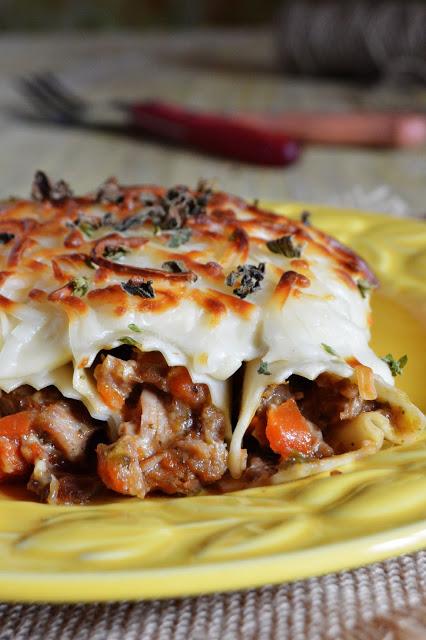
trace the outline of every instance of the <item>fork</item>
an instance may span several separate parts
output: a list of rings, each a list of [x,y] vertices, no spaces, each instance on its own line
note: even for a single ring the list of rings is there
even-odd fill
[[[170,103],[151,100],[126,104],[118,101],[109,102],[113,108],[125,113],[127,120],[134,130],[160,139],[215,155],[263,165],[286,165],[295,161],[299,156],[300,144],[281,130],[266,127],[263,123],[252,122],[226,115],[210,112],[199,112]],[[46,72],[19,79],[19,87],[36,111],[44,120],[58,124],[81,126],[99,126],[99,119],[94,119],[95,105],[72,92],[52,73]]]

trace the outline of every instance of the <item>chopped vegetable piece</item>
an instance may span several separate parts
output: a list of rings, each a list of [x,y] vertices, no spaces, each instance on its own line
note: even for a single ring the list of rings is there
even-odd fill
[[[377,397],[377,393],[374,382],[374,376],[373,372],[371,368],[363,365],[356,365],[355,368],[355,373],[359,390],[360,396],[363,400],[375,400]]]
[[[109,246],[107,245],[104,250],[103,255],[103,257],[110,259],[115,260],[122,257],[128,253],[128,251],[125,247],[121,246]]]
[[[131,345],[132,346],[136,346],[138,345],[137,341],[132,338],[128,336],[124,336],[124,337],[118,339],[119,342],[123,344]]]
[[[326,352],[331,355],[336,357],[340,357],[334,349],[330,346],[324,343],[321,343],[321,345],[325,352]]]
[[[397,360],[389,353],[381,359],[388,364],[390,370],[393,377],[395,377],[402,374],[402,370],[406,365],[408,361],[408,357],[406,354]]]
[[[89,282],[87,277],[83,276],[78,276],[69,283],[71,287],[73,294],[76,296],[82,297],[86,295],[89,289]]]
[[[366,298],[368,293],[372,288],[372,286],[367,280],[361,279],[357,281],[357,286],[360,292],[362,298]]]
[[[28,464],[22,455],[21,450],[21,437],[28,433],[31,425],[31,413],[27,411],[21,411],[21,412],[13,414],[0,418],[0,480],[24,475],[28,469]]]
[[[137,333],[142,333],[142,329],[135,324],[134,323],[130,323],[128,326],[129,329]]]
[[[271,373],[269,370],[269,366],[268,362],[262,361],[261,361],[259,366],[257,370],[257,373],[264,375],[271,375]]]
[[[27,433],[30,427],[31,421],[31,413],[28,411],[23,411],[16,413],[0,418],[0,436],[4,436],[13,439],[17,439]]]
[[[305,455],[309,455],[313,453],[314,439],[310,431],[309,426],[306,420],[302,415],[294,399],[292,398],[282,404],[277,406],[271,406],[268,411],[267,416],[266,436],[272,450],[276,453],[280,454],[284,460],[294,457],[295,452]]]

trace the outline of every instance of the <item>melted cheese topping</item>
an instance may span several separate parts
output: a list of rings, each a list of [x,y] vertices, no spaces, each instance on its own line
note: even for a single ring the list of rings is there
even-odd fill
[[[369,367],[391,385],[389,369],[369,348],[369,295],[362,296],[356,282],[360,279],[375,283],[373,274],[357,255],[315,228],[260,209],[225,193],[213,193],[197,215],[189,215],[184,226],[191,232],[187,241],[176,247],[176,231],[156,229],[152,213],[156,200],[167,197],[165,189],[156,186],[123,187],[118,202],[99,201],[96,196],[39,202],[18,199],[0,205],[0,388],[9,391],[25,382],[39,388],[53,383],[67,396],[82,399],[94,417],[106,419],[112,417],[98,395],[89,369],[98,351],[120,345],[123,338],[132,337],[143,351],[160,350],[170,365],[186,365],[194,381],[209,383],[214,403],[223,409],[229,405],[227,382],[245,361],[249,363],[244,385],[242,411],[232,442],[231,457],[239,457],[242,438],[266,385],[281,382],[294,372],[312,380],[325,371],[347,377],[353,373],[351,362]],[[228,275],[239,266],[265,264],[264,277],[258,289],[241,300],[227,283]],[[269,251],[266,242],[290,235],[295,246],[301,247],[301,256],[287,256]],[[138,282],[152,281],[155,297],[134,296],[122,286],[131,279]],[[184,272],[170,273],[164,262],[177,260]],[[268,362],[269,376],[257,372],[261,360]],[[75,286],[76,278],[85,278],[83,290]],[[135,333],[128,327],[135,324],[141,331]]]

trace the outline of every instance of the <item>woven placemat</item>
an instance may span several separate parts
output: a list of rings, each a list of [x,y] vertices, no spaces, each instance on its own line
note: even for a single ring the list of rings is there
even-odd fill
[[[243,640],[423,640],[426,636],[426,550],[348,572],[342,572],[284,585],[228,594],[217,594],[192,598],[145,602],[106,603],[89,605],[0,605],[0,640]]]

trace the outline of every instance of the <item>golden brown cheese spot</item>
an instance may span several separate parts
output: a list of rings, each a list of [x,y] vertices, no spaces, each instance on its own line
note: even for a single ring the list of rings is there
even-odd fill
[[[58,299],[54,301],[58,303],[63,307],[67,314],[70,320],[74,314],[80,316],[88,312],[88,308],[87,304],[80,298],[72,295],[71,296]],[[51,300],[50,295],[47,299]]]
[[[71,231],[66,237],[64,241],[64,246],[68,248],[73,248],[80,247],[85,242],[82,235],[80,231],[76,229],[76,230]]]
[[[119,305],[114,308],[114,314],[119,317],[120,317],[126,314],[127,310],[127,308],[121,305]]]
[[[43,263],[38,260],[34,260],[30,259],[32,260],[27,261],[25,265],[25,267],[26,267],[33,271],[40,272],[45,272],[49,268],[48,265],[47,265]]]
[[[353,357],[350,357],[345,359],[346,363],[353,368],[360,365],[361,364],[357,359]]]
[[[79,368],[84,368],[88,366],[89,361],[88,357],[85,357],[79,362],[78,367]]]
[[[111,273],[108,269],[101,267],[94,271],[94,276],[93,281],[94,279],[95,284],[103,284],[107,282],[110,278],[111,277]]]
[[[5,311],[12,311],[15,305],[14,301],[13,301],[6,297],[0,294],[0,309],[1,309]]]
[[[349,288],[354,290],[358,287],[357,286],[352,277],[348,272],[339,267],[337,267],[333,269],[334,273],[337,275],[338,279],[342,281]]]
[[[290,262],[290,266],[294,269],[309,270],[309,264],[307,260],[298,258],[299,259],[292,259]]]
[[[243,228],[237,227],[232,231],[229,240],[235,250],[236,251],[244,255],[248,255],[249,245],[249,236]]]
[[[205,311],[209,314],[209,324],[213,326],[217,325],[220,321],[223,315],[227,314],[227,308],[223,302],[216,297],[212,291],[205,293],[199,290],[194,290],[191,294],[192,299]]]
[[[209,294],[213,295],[216,299],[224,304],[225,308],[240,316],[245,319],[249,319],[255,308],[255,305],[234,295],[230,295],[216,290],[209,289]]]
[[[137,297],[128,295],[118,283],[101,288],[93,289],[88,292],[87,297],[91,303],[110,305],[124,306],[126,308],[130,308],[131,304],[131,298],[135,299]]]
[[[275,289],[273,296],[275,301],[281,306],[283,306],[292,291],[294,295],[299,288],[308,288],[311,283],[308,277],[291,270],[290,270],[283,273]],[[296,294],[300,296],[300,293]]]
[[[360,275],[372,285],[378,285],[378,280],[366,262],[351,249],[336,239],[316,229],[316,234],[320,237],[328,249],[327,254],[333,256],[338,264],[342,269],[354,274]]]
[[[66,282],[70,280],[72,280],[72,274],[66,272],[61,268],[59,264],[56,260],[51,260],[53,274],[55,278],[58,282]]]
[[[33,289],[29,291],[28,296],[31,300],[33,300],[37,302],[45,302],[48,298],[48,293],[44,291],[37,288],[33,288]]]
[[[184,292],[162,291],[157,289],[155,298],[146,299],[138,297],[137,311],[141,313],[163,313],[179,305],[184,295]]]

